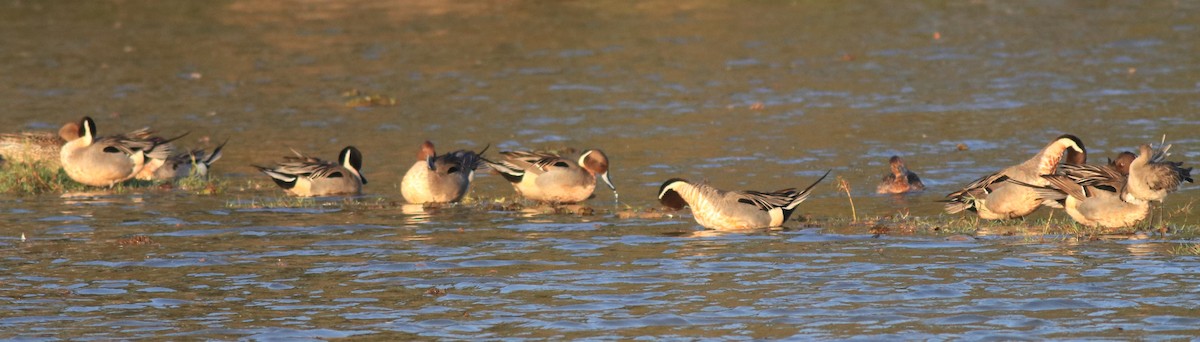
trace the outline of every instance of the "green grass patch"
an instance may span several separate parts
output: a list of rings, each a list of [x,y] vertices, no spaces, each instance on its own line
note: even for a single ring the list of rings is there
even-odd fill
[[[919,217],[899,213],[894,215],[862,218],[856,222],[847,217],[834,217],[814,219],[797,219],[802,222],[802,227],[816,227],[827,228],[836,233],[855,234],[868,233],[878,235],[920,235],[944,236],[963,235],[975,237],[992,236],[1010,236],[1031,239],[1044,239],[1048,237],[1065,237],[1088,240],[1117,238],[1131,236],[1140,232],[1145,234],[1167,236],[1176,239],[1191,239],[1200,238],[1200,227],[1184,224],[1172,224],[1154,225],[1145,222],[1135,227],[1113,229],[1080,225],[1065,215],[1055,215],[1025,219],[999,220],[984,220],[972,215],[943,215]]]
[[[224,178],[211,176],[207,177],[193,175],[177,180],[174,185],[180,189],[198,195],[214,195],[226,193],[231,185],[229,181]]]
[[[23,195],[33,195],[47,193],[56,193],[87,190],[88,186],[75,182],[59,167],[51,166],[46,163],[37,162],[33,163],[5,162],[0,167],[0,193]]]
[[[76,182],[69,177],[61,167],[40,162],[30,163],[6,162],[0,165],[0,194],[33,195],[49,193],[64,193],[103,190],[119,194],[135,190],[150,189],[154,188],[167,189],[177,188],[200,195],[211,195],[223,193],[229,188],[229,182],[222,178],[216,177],[201,177],[195,176],[184,178],[176,182],[131,180],[116,184],[111,187],[93,187]]]

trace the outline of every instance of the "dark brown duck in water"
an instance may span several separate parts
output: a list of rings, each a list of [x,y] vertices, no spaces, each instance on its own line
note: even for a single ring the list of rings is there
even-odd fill
[[[891,173],[884,176],[877,188],[877,193],[882,194],[899,194],[924,191],[925,187],[918,176],[918,175],[907,168],[905,162],[898,156],[892,156],[889,161]]]

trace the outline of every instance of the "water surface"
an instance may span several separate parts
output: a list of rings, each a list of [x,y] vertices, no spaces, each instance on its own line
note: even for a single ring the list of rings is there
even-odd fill
[[[818,221],[846,221],[851,211],[832,176],[847,180],[860,217],[899,215],[943,220],[936,199],[973,179],[1027,158],[1062,132],[1082,136],[1094,162],[1166,136],[1177,160],[1197,160],[1198,6],[1188,2],[766,2],[433,2],[226,1],[194,3],[173,1],[11,2],[0,5],[0,124],[8,130],[49,130],[87,114],[97,119],[102,135],[151,126],[168,135],[191,132],[180,145],[209,148],[231,140],[215,172],[232,184],[222,195],[204,196],[155,188],[116,193],[0,197],[0,336],[39,339],[328,339],[341,337],[483,339],[693,339],[999,339],[1190,338],[1198,333],[1197,257],[1176,252],[1192,243],[1182,236],[1090,241],[1055,235],[1022,237],[871,234],[866,226],[788,223],[789,229],[727,233],[702,232],[689,216],[620,218],[612,211],[655,206],[654,192],[665,178],[686,177],[730,189],[768,190],[807,185],[829,168],[835,171],[800,211]],[[441,149],[601,148],[610,156],[621,203],[614,207],[612,192],[598,190],[592,216],[502,211],[467,205],[430,211],[400,205],[399,181],[425,138]],[[293,148],[331,159],[344,145],[355,145],[365,153],[366,195],[352,200],[327,199],[295,208],[247,205],[272,202],[282,194],[248,165],[273,162]],[[928,192],[899,199],[871,194],[891,155],[902,155],[926,181]],[[1190,208],[1198,193],[1188,184],[1164,203],[1165,225],[1197,225]],[[485,200],[514,197],[500,177],[479,175],[473,196]],[[353,108],[343,94],[351,90],[395,98],[396,106]]]

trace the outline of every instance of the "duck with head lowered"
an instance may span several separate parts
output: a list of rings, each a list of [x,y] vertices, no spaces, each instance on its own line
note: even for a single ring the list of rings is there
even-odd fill
[[[420,147],[417,154],[417,160],[404,176],[401,185],[401,192],[406,201],[417,204],[428,203],[447,203],[460,201],[468,191],[476,169],[482,166],[480,154],[487,150],[487,146],[479,153],[471,151],[460,150],[440,155],[436,154],[433,143],[426,141]]]
[[[792,188],[784,189],[772,192],[747,191],[727,191],[718,189],[703,183],[693,183],[681,178],[669,179],[660,186],[658,198],[663,205],[674,210],[680,210],[689,207],[696,222],[705,228],[723,230],[780,227],[796,209],[798,205],[809,197],[813,188],[831,172],[827,172],[802,191]]]
[[[597,149],[589,149],[580,154],[577,159],[567,158],[555,153],[545,152],[510,151],[500,152],[503,159],[497,162],[485,160],[485,163],[510,182],[518,194],[528,199],[541,202],[562,204],[583,202],[591,197],[595,188],[597,179],[603,180],[616,194],[616,190],[609,176],[609,159],[605,153]]]
[[[1132,153],[1124,152],[1106,165],[1080,164],[1061,164],[1059,173],[1041,176],[1050,183],[1046,186],[1039,186],[1011,181],[1036,190],[1044,198],[1061,201],[1064,211],[1077,222],[1088,227],[1120,228],[1133,226],[1146,218],[1149,212],[1149,202],[1129,197],[1127,183],[1130,163],[1137,157]]]
[[[1046,198],[1030,187],[1017,185],[1007,180],[1013,180],[1035,186],[1046,186],[1050,183],[1041,176],[1056,174],[1060,163],[1085,164],[1087,156],[1083,142],[1076,135],[1064,134],[1053,140],[1030,159],[975,180],[962,189],[947,195],[945,211],[952,214],[967,210],[974,211],[980,218],[992,220],[1019,218],[1029,215],[1042,205],[1058,206],[1057,202]]]

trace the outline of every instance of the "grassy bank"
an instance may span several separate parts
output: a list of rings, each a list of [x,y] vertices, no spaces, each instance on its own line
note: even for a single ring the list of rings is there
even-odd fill
[[[61,193],[80,192],[98,189],[105,189],[110,190],[114,193],[122,193],[130,190],[159,188],[168,189],[176,188],[200,195],[209,195],[223,193],[228,186],[228,182],[218,177],[188,177],[175,182],[162,182],[131,180],[117,184],[110,188],[94,187],[75,182],[59,167],[45,163],[30,163],[6,162],[0,165],[0,193],[15,195],[33,195],[49,193]]]
[[[61,168],[51,166],[46,163],[29,163],[5,162],[0,167],[0,193],[10,194],[27,195],[58,192],[70,192],[87,190],[88,186],[76,182],[69,178]]]

